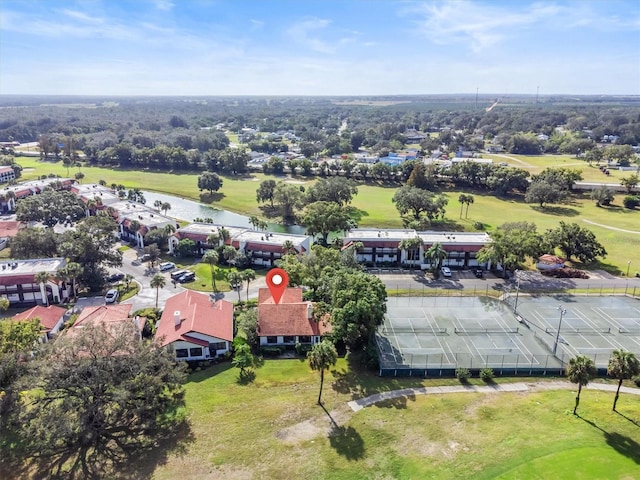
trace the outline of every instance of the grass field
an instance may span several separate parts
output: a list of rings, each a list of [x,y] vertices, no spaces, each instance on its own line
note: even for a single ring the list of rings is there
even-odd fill
[[[489,154],[482,154],[483,158],[491,158],[496,163],[505,162],[511,166],[525,169],[532,174],[539,173],[546,168],[563,168],[576,169],[581,171],[583,177],[583,181],[588,182],[617,183],[624,177],[628,177],[634,173],[633,171],[620,171],[616,169],[610,169],[610,175],[608,176],[601,172],[596,164],[589,165],[587,162],[572,155],[547,155],[533,156],[510,154],[499,155]]]
[[[541,210],[538,206],[524,203],[521,197],[500,199],[481,191],[473,193],[475,201],[469,208],[468,217],[464,213],[460,219],[460,205],[457,199],[461,191],[444,191],[449,200],[445,221],[439,228],[474,231],[473,222],[482,222],[489,231],[507,221],[527,221],[536,223],[540,232],[556,227],[559,221],[576,222],[593,231],[597,238],[606,248],[609,256],[598,266],[614,274],[625,272],[629,260],[635,261],[629,252],[640,247],[640,234],[631,232],[640,232],[640,210],[629,210],[622,207],[622,194],[617,195],[612,206],[605,208],[597,208],[586,194],[569,204],[550,206]],[[243,214],[264,217],[255,196],[259,182],[269,177],[255,172],[251,177],[239,179],[225,177],[222,189],[210,199],[201,196],[197,188],[197,175],[115,170],[95,167],[82,167],[85,183],[96,182],[103,178],[108,184],[116,183],[145,190],[153,190],[208,203],[215,207]],[[397,186],[368,185],[359,185],[357,195],[352,202],[353,214],[361,227],[402,228],[402,222],[392,200]],[[66,176],[68,170],[60,163],[42,162],[34,158],[20,157],[17,162],[24,166],[23,178],[28,180],[44,174],[53,173]],[[539,170],[562,161],[573,162],[580,161],[568,156],[544,156],[537,157],[513,156],[529,163]],[[315,180],[294,179],[306,187]],[[633,264],[630,271],[640,270],[640,265]],[[69,173],[74,174],[77,169],[72,169]]]
[[[180,449],[168,454],[160,466],[146,466],[156,479],[217,477],[228,478],[368,479],[372,478],[509,479],[587,478],[592,479],[640,479],[640,403],[629,395],[621,396],[619,410],[624,416],[611,412],[612,394],[584,390],[578,417],[571,415],[574,393],[568,390],[489,394],[452,394],[408,397],[382,403],[354,413],[345,405],[348,400],[383,390],[457,382],[451,379],[438,382],[415,379],[382,379],[366,374],[353,375],[343,358],[331,373],[326,375],[323,401],[334,422],[315,404],[319,383],[318,373],[310,370],[307,362],[296,360],[266,361],[251,384],[238,384],[238,371],[227,364],[193,374],[185,390],[191,429]]]

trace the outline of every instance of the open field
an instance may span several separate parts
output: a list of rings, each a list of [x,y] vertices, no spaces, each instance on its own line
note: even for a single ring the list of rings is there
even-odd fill
[[[514,167],[522,168],[533,174],[539,173],[546,168],[565,168],[581,170],[584,182],[619,183],[620,179],[636,173],[632,171],[620,171],[616,169],[610,169],[610,175],[608,176],[601,172],[596,164],[589,165],[587,162],[572,155],[545,155],[535,156],[511,154],[506,153],[504,154],[483,154],[482,157],[494,160],[494,163],[505,162]]]
[[[427,395],[396,399],[372,406],[355,413],[345,405],[348,400],[380,391],[415,386],[434,386],[434,382],[406,379],[381,379],[364,374],[354,375],[343,358],[326,377],[323,400],[336,426],[316,403],[319,376],[300,360],[267,361],[252,383],[241,385],[237,383],[238,370],[225,365],[191,375],[187,387],[187,407],[191,422],[191,431],[181,451],[169,452],[165,463],[159,466],[145,465],[141,470],[151,472],[156,479],[220,477],[235,479],[245,478],[364,479],[373,478],[431,478],[446,479],[469,478],[608,478],[640,479],[640,427],[631,421],[640,418],[639,399],[622,394],[619,406],[622,415],[611,412],[612,393],[584,390],[579,411],[583,418],[571,416],[574,393],[565,390],[524,393]],[[438,383],[457,383],[452,379]]]
[[[587,194],[569,204],[551,206],[541,209],[536,205],[527,204],[522,201],[522,197],[497,198],[484,192],[472,192],[475,200],[469,207],[468,218],[464,212],[460,220],[459,191],[450,190],[444,192],[449,201],[445,218],[447,229],[473,231],[473,222],[482,222],[488,232],[508,220],[535,222],[540,232],[556,227],[559,221],[575,222],[592,230],[598,239],[606,248],[608,255],[599,267],[615,274],[626,272],[627,262],[632,259],[631,272],[640,271],[640,263],[630,255],[630,251],[640,250],[640,234],[632,232],[640,232],[640,210],[629,210],[622,207],[622,194],[616,195],[613,206],[599,209]],[[147,190],[154,190],[199,201],[203,199],[197,188],[197,175],[118,170],[95,167],[82,167],[85,183],[96,182],[103,178],[108,184],[115,183]],[[392,199],[397,186],[368,185],[358,185],[359,192],[352,202],[355,218],[362,227],[402,228],[402,223]],[[259,183],[266,178],[278,178],[254,172],[251,177],[239,179],[225,177],[222,189],[214,195],[210,205],[242,214],[264,217],[255,197]],[[67,176],[67,169],[61,163],[42,162],[34,158],[19,157],[18,162],[27,170],[22,173],[25,180],[33,179],[40,175],[52,173]],[[306,187],[316,180],[295,179]],[[533,157],[537,160],[544,161],[545,157]],[[70,169],[70,175],[74,174],[78,169]],[[529,161],[532,157],[522,157]],[[280,177],[286,181],[287,177]]]

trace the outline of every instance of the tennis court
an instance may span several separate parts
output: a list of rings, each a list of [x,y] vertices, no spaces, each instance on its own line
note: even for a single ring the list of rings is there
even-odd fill
[[[377,338],[380,362],[380,375],[412,376],[452,375],[456,368],[462,367],[477,370],[486,367],[492,368],[497,375],[561,374],[569,359],[579,353],[589,355],[600,369],[606,368],[612,350],[622,348],[640,355],[640,301],[622,296],[610,297],[549,296],[529,297],[520,295],[516,315],[512,298],[505,302],[488,297],[394,297],[388,299],[384,324],[379,328]],[[560,335],[557,331],[562,311],[562,322]]]
[[[554,296],[534,297],[520,296],[516,311],[531,327],[543,332],[556,344],[557,337],[557,351],[573,356],[580,354],[591,356],[599,368],[605,368],[612,351],[616,349],[624,349],[640,355],[640,300],[625,296],[604,296],[596,297],[558,295]],[[561,334],[557,334],[559,325]]]
[[[561,370],[561,363],[553,357],[549,358],[549,351],[530,329],[518,321],[507,305],[500,301],[489,297],[393,297],[387,301],[387,314],[383,325],[379,330],[377,339],[380,352],[381,373],[396,375],[438,375],[451,374],[458,366],[472,369],[489,367],[503,374],[545,369]],[[391,369],[395,372],[383,372]]]

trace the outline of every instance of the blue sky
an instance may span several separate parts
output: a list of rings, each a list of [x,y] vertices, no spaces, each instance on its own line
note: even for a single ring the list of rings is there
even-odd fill
[[[0,0],[0,94],[159,95],[366,95],[466,93],[497,94],[574,94],[640,94],[640,1],[530,1],[265,0]]]

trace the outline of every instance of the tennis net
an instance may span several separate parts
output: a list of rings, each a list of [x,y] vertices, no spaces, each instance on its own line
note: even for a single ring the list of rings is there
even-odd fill
[[[611,327],[606,328],[586,327],[578,327],[576,328],[566,329],[562,329],[560,333],[567,334],[604,334],[611,333]],[[557,333],[557,329],[545,328],[545,332],[554,334]]]
[[[495,327],[493,328],[458,328],[454,328],[454,333],[461,335],[486,334],[515,334],[519,333],[519,328],[515,328],[507,329]]]
[[[388,327],[386,326],[382,328],[382,334],[394,334],[409,333],[422,334],[443,335],[447,334],[447,328],[430,328],[420,327],[416,328],[408,327]]]

